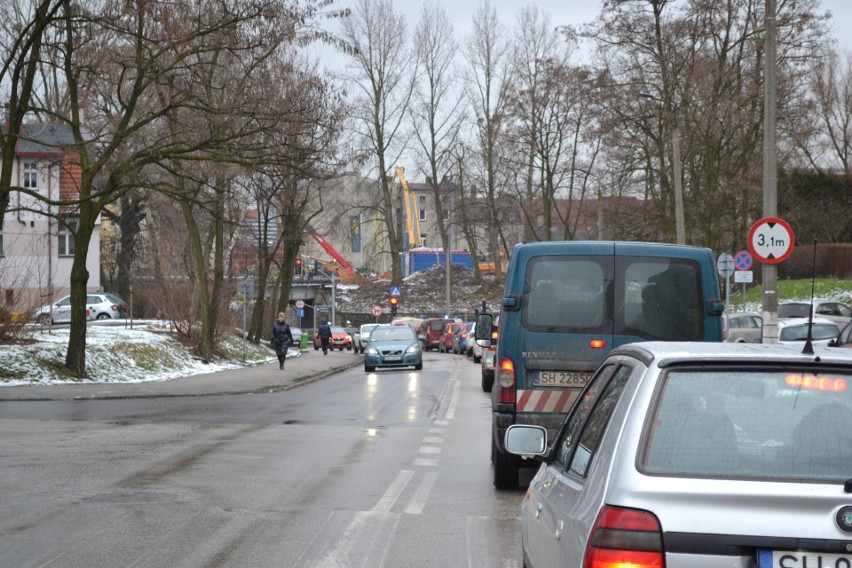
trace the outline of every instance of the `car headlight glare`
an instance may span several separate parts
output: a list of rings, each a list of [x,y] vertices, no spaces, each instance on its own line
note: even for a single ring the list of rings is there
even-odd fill
[[[415,353],[420,352],[420,348],[419,344],[413,344],[405,351],[408,353]]]
[[[371,355],[375,355],[377,354],[377,350],[376,349],[372,347],[368,347],[365,351],[365,354]]]

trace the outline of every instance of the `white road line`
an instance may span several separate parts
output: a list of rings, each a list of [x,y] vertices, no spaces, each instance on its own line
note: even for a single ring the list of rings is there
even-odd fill
[[[419,453],[424,454],[437,454],[441,453],[442,449],[440,446],[421,446],[419,449]]]
[[[454,378],[451,382],[453,383],[452,389],[453,389],[451,400],[446,412],[445,417],[448,421],[455,417],[454,416],[456,409],[458,405],[460,394],[460,390],[461,382]]]
[[[417,466],[434,467],[438,465],[439,461],[438,459],[416,458],[413,463]]]
[[[408,505],[404,511],[407,514],[421,514],[427,502],[430,493],[435,484],[439,472],[427,472],[424,477],[424,478]]]
[[[444,440],[444,439],[440,437],[431,436],[427,436],[423,438],[423,443],[428,444],[442,444]]]
[[[414,472],[409,470],[402,470],[397,477],[371,511],[372,512],[390,512],[393,506],[398,499],[413,476]]]

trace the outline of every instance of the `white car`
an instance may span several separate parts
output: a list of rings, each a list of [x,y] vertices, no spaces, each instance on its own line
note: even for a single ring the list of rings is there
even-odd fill
[[[803,346],[807,338],[808,330],[808,318],[778,319],[778,329],[779,343],[788,344],[798,344]],[[827,346],[840,335],[840,329],[837,324],[829,320],[822,318],[814,318],[812,325],[812,345],[817,346]]]
[[[101,293],[88,293],[86,297],[86,320],[92,320],[117,319],[126,317],[124,313],[126,306],[120,298],[111,294]],[[71,301],[70,296],[66,296],[55,303],[42,306],[32,313],[31,319],[43,324],[50,322],[55,323],[71,322]]]
[[[358,330],[352,335],[353,350],[357,353],[364,353],[370,333],[376,328],[383,324],[369,323],[371,324],[362,324]]]

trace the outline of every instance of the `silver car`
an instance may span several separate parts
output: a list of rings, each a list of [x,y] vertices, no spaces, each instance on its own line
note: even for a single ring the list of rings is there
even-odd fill
[[[125,313],[127,306],[125,302],[115,295],[104,293],[90,293],[86,294],[86,320],[118,319],[126,317]],[[41,324],[71,322],[71,303],[70,296],[66,296],[55,303],[42,306],[34,311],[31,317]]]
[[[842,302],[831,299],[815,299],[812,301],[788,300],[780,302],[778,309],[778,319],[801,317],[806,319],[809,315],[809,306],[814,305],[813,316],[828,319],[836,323],[841,328],[845,325],[852,322],[852,307]]]
[[[550,447],[543,427],[512,425],[506,433],[506,447],[515,454],[543,461],[521,504],[524,566],[528,568],[626,566],[680,568],[752,567],[763,568],[846,567],[852,565],[852,398],[852,351],[818,347],[815,354],[804,354],[800,346],[753,344],[647,342],[628,345],[613,350],[580,396]]]
[[[731,343],[760,343],[762,340],[762,328],[763,322],[762,318],[759,314],[752,312],[737,312],[728,314],[722,318],[723,328],[723,335],[724,341]]]

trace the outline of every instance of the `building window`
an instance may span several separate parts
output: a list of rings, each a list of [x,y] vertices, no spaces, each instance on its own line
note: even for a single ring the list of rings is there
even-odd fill
[[[23,187],[27,189],[38,189],[38,178],[37,163],[23,163]]]
[[[426,221],[426,196],[419,196],[419,206],[420,204],[419,213],[419,221]]]
[[[4,255],[4,251],[3,234],[1,230],[0,233],[0,257],[3,257]]]
[[[427,240],[426,235],[425,233],[421,233],[420,237],[421,237],[420,243],[420,247],[426,247],[427,245]]]
[[[65,220],[65,224],[59,225],[58,238],[58,256],[73,256],[75,249],[75,244],[74,231],[76,231],[77,225],[76,221]]]
[[[5,292],[5,304],[10,306],[13,305],[14,301],[14,290],[12,289],[6,289]]]

